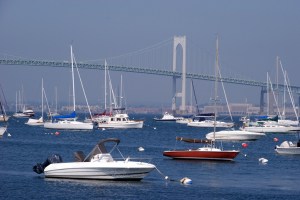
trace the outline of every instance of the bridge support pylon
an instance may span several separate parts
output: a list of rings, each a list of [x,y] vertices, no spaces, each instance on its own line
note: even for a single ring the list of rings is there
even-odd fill
[[[176,72],[177,56],[177,49],[178,45],[180,45],[182,49],[182,75],[181,80],[182,78],[181,91],[179,92],[177,92],[176,83],[176,79],[179,77],[173,76],[173,88],[172,95],[173,93],[172,104],[172,111],[173,113],[177,113],[176,105],[177,99],[177,98],[181,98],[181,105],[179,108],[179,113],[183,114],[187,112],[186,107],[186,36],[174,36],[173,45],[173,72]]]

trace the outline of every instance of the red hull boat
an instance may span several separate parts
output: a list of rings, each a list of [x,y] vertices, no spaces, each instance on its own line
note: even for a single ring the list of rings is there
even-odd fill
[[[176,150],[164,151],[163,154],[165,156],[170,157],[174,159],[188,159],[193,160],[191,159],[198,160],[217,160],[232,161],[239,153],[239,151],[233,150],[228,150],[226,151],[214,148],[206,147],[208,148],[202,148],[190,150]]]
[[[217,37],[216,46],[216,56],[215,81],[215,85],[214,90],[215,88],[214,103],[214,130],[213,139],[211,140],[192,139],[188,138],[176,137],[176,140],[185,141],[185,142],[194,143],[206,143],[206,146],[196,149],[178,150],[164,151],[162,155],[176,159],[180,159],[209,160],[226,160],[230,161],[234,159],[239,153],[239,151],[235,150],[226,150],[220,149],[215,147],[215,139],[216,125],[217,119],[216,121],[217,110],[216,106],[217,96],[217,86],[218,80],[219,82],[221,78],[220,75],[219,66],[218,43],[218,39]]]
[[[216,160],[231,161],[238,155],[240,151],[234,150],[224,150],[217,148],[214,147],[214,142],[210,141],[212,140],[195,139],[179,137],[176,137],[176,140],[191,143],[205,143],[206,145],[207,146],[196,149],[176,150],[172,150],[162,152],[164,156],[173,158],[174,159],[180,159],[199,160]]]

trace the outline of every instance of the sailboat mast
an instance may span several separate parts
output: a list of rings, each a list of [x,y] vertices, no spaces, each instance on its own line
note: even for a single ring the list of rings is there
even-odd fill
[[[217,97],[217,88],[219,67],[219,50],[218,37],[217,35],[216,46],[216,55],[215,72],[215,76],[214,93],[214,129],[213,142],[215,139],[216,126],[217,114],[217,109],[216,105]]]
[[[55,113],[57,113],[57,87],[55,87],[55,104],[56,102],[55,107]]]
[[[105,59],[105,78],[104,76],[105,82],[105,86],[104,84],[105,90],[105,111],[107,108],[107,77],[106,79],[107,73],[107,63]]]
[[[122,81],[123,83],[122,75],[121,73],[121,77],[120,90],[120,102],[119,103],[121,109],[122,107],[122,103],[123,93],[123,89],[122,86],[123,88],[123,84]]]
[[[16,114],[18,111],[18,91],[16,91]]]
[[[75,88],[74,83],[74,71],[73,66],[74,68],[73,63],[73,57],[72,44],[71,47],[71,61],[72,75],[72,88],[73,102],[73,111],[75,111],[75,89],[74,86]]]
[[[43,117],[43,106],[44,108],[43,99],[43,88],[44,90],[43,83],[43,77],[42,80],[42,95],[41,93],[42,97],[41,95],[42,99],[42,119]]]
[[[197,110],[197,114],[201,113],[200,112],[198,104],[196,95],[193,82],[193,79],[191,79],[191,83],[194,95],[195,99],[196,106]],[[191,100],[192,102],[192,97]]]
[[[269,87],[269,76],[267,71],[267,114],[269,117],[269,108],[270,104],[269,106],[270,102],[270,100],[269,97],[270,99],[269,94],[270,96],[269,92],[270,94]]]

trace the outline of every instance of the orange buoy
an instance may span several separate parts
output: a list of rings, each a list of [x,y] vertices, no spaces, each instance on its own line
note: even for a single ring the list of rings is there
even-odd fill
[[[60,134],[57,130],[57,132],[55,132],[55,135],[59,135]]]
[[[278,142],[279,141],[278,138],[275,137],[273,140],[274,142]]]

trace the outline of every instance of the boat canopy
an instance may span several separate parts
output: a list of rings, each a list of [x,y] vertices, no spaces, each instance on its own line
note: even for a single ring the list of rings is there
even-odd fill
[[[215,113],[200,113],[195,116],[197,117],[211,117],[215,116]]]
[[[190,138],[176,137],[176,140],[181,141],[183,141],[189,143],[211,143],[211,140],[205,139],[198,139]]]
[[[117,146],[120,142],[121,141],[117,138],[106,138],[108,139],[103,139],[99,141],[88,155],[84,160],[85,161],[90,161],[90,160],[94,155],[101,154],[109,153],[106,148],[105,145],[105,143],[111,142],[115,142],[116,143],[115,146]]]
[[[76,112],[74,111],[68,115],[62,115],[52,116],[53,119],[60,119],[75,118],[76,116]]]

